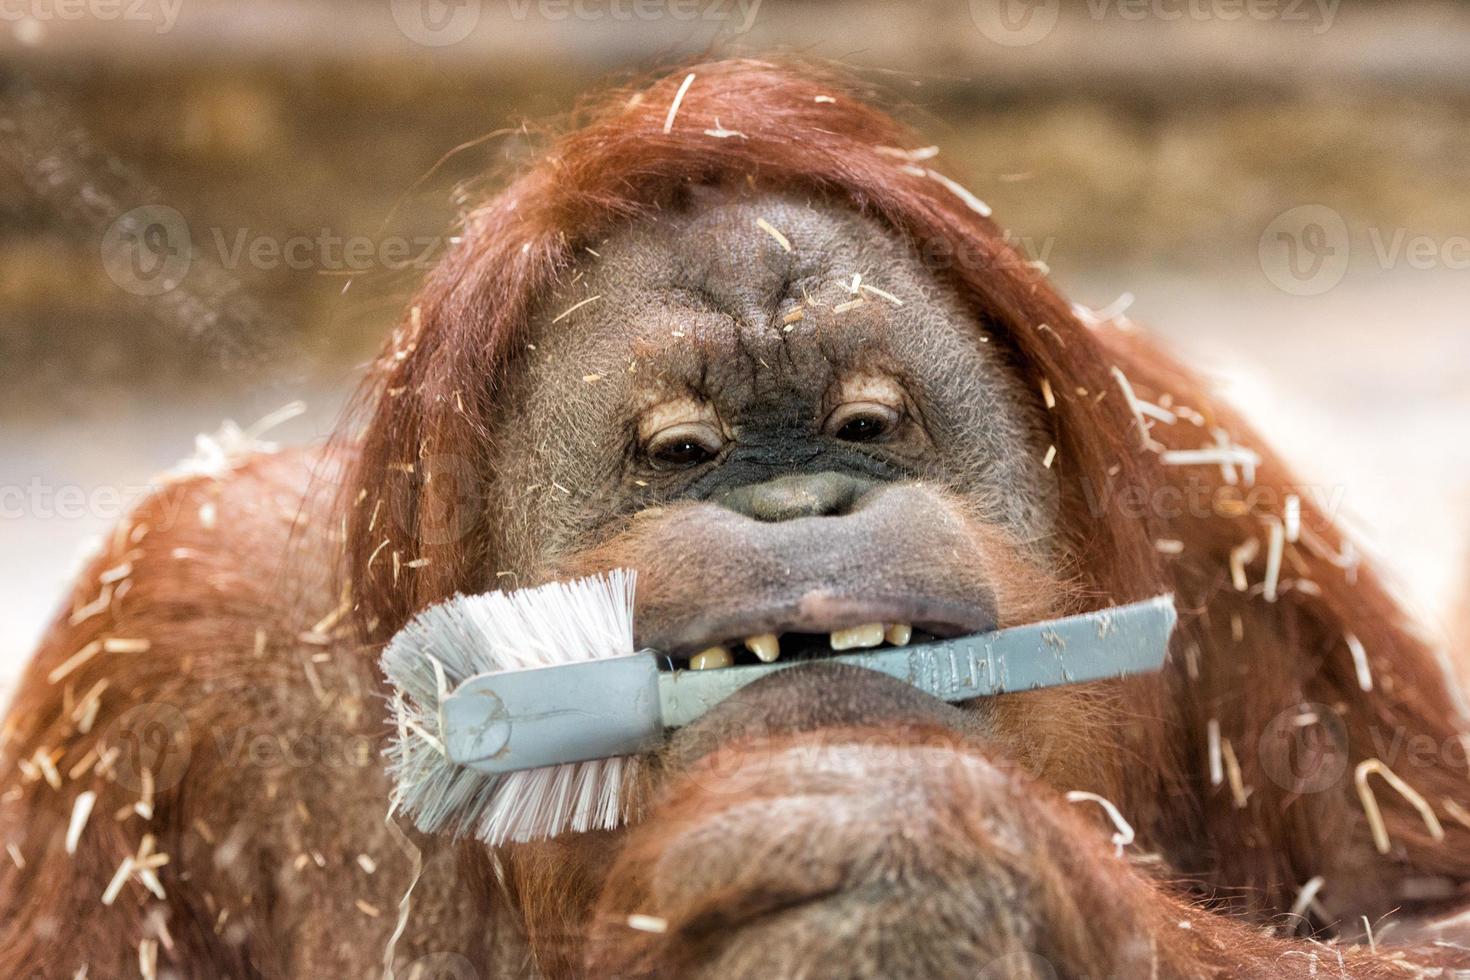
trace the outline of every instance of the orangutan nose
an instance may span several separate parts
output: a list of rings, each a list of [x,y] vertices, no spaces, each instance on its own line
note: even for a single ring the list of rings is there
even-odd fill
[[[822,473],[790,475],[757,484],[740,487],[720,497],[718,503],[729,509],[762,522],[777,522],[809,517],[840,516],[850,513],[862,497],[878,484],[867,478],[833,472]]]

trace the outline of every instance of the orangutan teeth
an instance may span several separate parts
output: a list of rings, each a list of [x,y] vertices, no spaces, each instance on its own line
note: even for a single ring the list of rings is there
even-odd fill
[[[745,637],[744,644],[761,662],[770,663],[776,661],[780,656],[780,645],[778,636],[772,632]]]
[[[830,635],[830,645],[832,650],[841,651],[858,648],[869,648],[878,646],[883,642],[885,635],[884,625],[880,623],[870,623],[860,626],[832,631]]]
[[[731,652],[725,646],[712,646],[692,656],[689,662],[689,669],[693,670],[712,669],[728,667],[734,662]]]
[[[766,632],[728,640],[721,644],[711,645],[690,656],[687,663],[687,669],[694,670],[716,669],[734,666],[740,657],[742,663],[750,664],[741,647],[762,664],[772,664],[781,660],[784,652],[791,654],[787,661],[800,661],[823,655],[813,645],[821,643],[820,634],[795,633],[785,636],[786,648],[783,652],[783,635],[775,632]],[[914,640],[914,630],[910,624],[874,622],[829,632],[828,641],[831,650],[837,652],[875,648],[886,643],[894,647],[906,646]]]

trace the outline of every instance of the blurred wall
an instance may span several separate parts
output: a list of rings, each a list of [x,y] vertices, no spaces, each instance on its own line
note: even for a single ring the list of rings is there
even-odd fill
[[[948,169],[979,195],[1074,299],[1101,307],[1131,293],[1131,313],[1227,382],[1270,437],[1298,455],[1309,478],[1392,559],[1408,591],[1435,621],[1444,612],[1470,526],[1470,450],[1465,437],[1470,336],[1470,8],[1457,4],[1371,4],[1308,0],[975,0],[971,3],[741,0],[385,0],[360,4],[143,0],[5,0],[0,10],[0,316],[0,678],[25,654],[63,586],[77,550],[224,415],[246,422],[298,397],[311,409],[283,430],[285,439],[315,439],[328,430],[360,363],[389,329],[413,283],[441,248],[461,207],[535,147],[534,123],[570,112],[580,92],[694,55],[775,54],[837,63],[857,72],[943,151]],[[157,231],[161,272],[120,269],[102,258],[110,242]]]

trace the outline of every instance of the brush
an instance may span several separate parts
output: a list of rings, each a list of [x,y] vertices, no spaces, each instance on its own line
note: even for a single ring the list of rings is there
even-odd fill
[[[392,713],[398,734],[386,750],[395,787],[393,808],[407,814],[421,831],[475,837],[492,846],[618,826],[627,819],[622,793],[638,754],[656,745],[667,729],[687,725],[737,690],[762,677],[806,661],[792,660],[706,670],[659,670],[660,653],[635,649],[633,635],[634,572],[618,569],[604,575],[513,591],[455,597],[423,611],[389,641],[380,662],[392,689]],[[947,701],[1156,671],[1163,665],[1176,616],[1171,595],[1081,615],[918,645],[867,650],[821,658],[878,671]]]

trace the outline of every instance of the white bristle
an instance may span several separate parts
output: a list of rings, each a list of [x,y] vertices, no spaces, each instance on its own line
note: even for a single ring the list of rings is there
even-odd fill
[[[482,673],[633,654],[633,604],[636,573],[621,568],[603,575],[511,592],[456,597],[422,612],[392,639],[382,654],[382,670],[400,694],[392,702],[397,737],[388,745],[389,770],[396,783],[395,806],[411,817],[420,831],[475,837],[491,845],[548,838],[569,830],[613,829],[625,821],[622,790],[634,760],[619,758],[573,763],[497,776],[454,765],[443,753],[444,736],[440,709],[445,697],[468,678]]]

